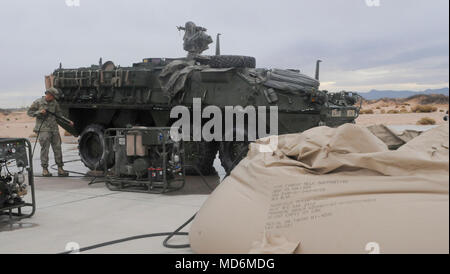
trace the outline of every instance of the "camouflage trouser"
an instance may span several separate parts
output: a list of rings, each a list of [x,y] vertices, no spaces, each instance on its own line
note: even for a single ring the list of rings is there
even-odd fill
[[[52,147],[52,151],[53,149],[56,164],[60,167],[64,166],[63,165],[62,151],[61,144],[61,138],[59,132],[55,131],[53,132],[49,131],[51,132],[40,132],[39,138],[39,142],[41,147],[40,160],[41,158],[41,166],[44,168],[48,168],[49,159],[48,155],[49,155],[50,144]]]

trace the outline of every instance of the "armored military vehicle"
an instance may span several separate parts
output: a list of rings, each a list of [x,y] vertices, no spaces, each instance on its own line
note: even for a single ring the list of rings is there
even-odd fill
[[[192,112],[193,98],[200,98],[202,107],[217,106],[223,111],[228,106],[278,106],[278,133],[283,134],[300,132],[319,125],[337,126],[346,123],[352,123],[359,114],[359,107],[355,105],[359,97],[355,94],[345,92],[331,93],[319,90],[319,60],[317,64],[315,78],[304,75],[297,70],[272,69],[256,68],[255,58],[246,56],[220,55],[219,34],[216,41],[216,55],[210,56],[200,55],[212,41],[211,37],[205,33],[206,29],[197,26],[189,21],[184,27],[177,27],[185,32],[183,45],[188,54],[185,58],[147,58],[128,67],[117,66],[110,61],[89,66],[69,69],[61,66],[46,78],[46,87],[53,86],[63,93],[59,102],[63,111],[75,124],[74,128],[61,125],[74,136],[79,136],[79,148],[80,156],[84,164],[92,170],[105,163],[110,167],[114,165],[114,158],[110,148],[103,138],[104,129],[139,126],[158,127],[171,126],[176,119],[170,118],[171,109],[175,106],[187,106]],[[187,161],[196,165],[204,175],[214,173],[213,162],[218,151],[223,166],[228,173],[246,154],[249,140],[217,141],[207,141],[203,140],[185,144]],[[267,128],[270,119],[267,117]],[[204,118],[202,124],[208,121]]]

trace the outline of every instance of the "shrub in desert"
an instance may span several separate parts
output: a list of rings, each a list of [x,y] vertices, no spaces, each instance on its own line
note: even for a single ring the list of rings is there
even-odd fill
[[[413,113],[422,112],[420,110],[424,107],[422,106],[419,105],[412,107],[411,110]]]
[[[364,109],[359,112],[362,114],[374,114],[374,111],[371,109]]]
[[[399,111],[395,109],[392,109],[387,112],[389,114],[398,114],[399,112]]]
[[[382,108],[379,106],[377,106],[376,109],[378,109],[378,110]]]
[[[436,121],[432,118],[428,117],[425,117],[421,118],[418,122],[417,120],[417,125],[435,125],[436,123]]]
[[[408,113],[408,110],[406,108],[402,108],[402,110],[401,108],[399,112],[402,113]]]
[[[413,111],[411,112],[420,113],[426,113],[435,112],[437,111],[437,107],[430,105],[418,105],[410,109]]]
[[[444,112],[444,110],[442,109],[440,109],[439,112]]]
[[[385,114],[386,112],[383,108],[380,112],[381,114]]]

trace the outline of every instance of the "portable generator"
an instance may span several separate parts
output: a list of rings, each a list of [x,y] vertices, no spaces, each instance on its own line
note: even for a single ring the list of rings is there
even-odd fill
[[[104,136],[106,145],[110,151],[105,151],[109,155],[113,155],[115,159],[115,165],[108,171],[106,163],[104,167],[106,186],[111,190],[117,190],[137,192],[162,193],[178,190],[184,186],[185,182],[184,149],[182,140],[176,141],[171,138],[171,127],[133,127],[131,128],[111,128],[106,130]]]
[[[10,219],[14,218],[21,219],[30,217],[35,214],[36,205],[35,200],[33,171],[31,145],[27,139],[5,138],[0,138],[0,215],[8,215]],[[31,201],[27,202],[24,200],[29,191],[31,192]],[[27,208],[27,212],[23,212],[22,208]]]

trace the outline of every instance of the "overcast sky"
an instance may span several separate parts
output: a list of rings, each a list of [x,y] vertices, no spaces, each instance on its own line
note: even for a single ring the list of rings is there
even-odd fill
[[[449,0],[380,0],[379,7],[369,7],[365,0],[294,0],[290,1],[234,0],[145,1],[141,0],[79,0],[80,5],[69,7],[71,2],[76,4],[76,0],[0,0],[0,107],[13,107],[27,105],[44,92],[44,75],[50,74],[62,62],[64,68],[90,65],[98,62],[99,57],[113,61],[116,65],[127,66],[146,57],[178,57],[185,56],[182,46],[182,34],[174,28],[190,20],[208,29],[208,33],[215,39],[215,34],[221,32],[221,53],[256,56],[258,67],[277,68],[295,68],[310,76],[314,74],[315,59],[323,59],[321,74],[322,88],[332,91],[346,90],[367,91],[374,89],[417,90],[448,87],[449,77]],[[214,54],[214,43],[210,48],[205,54]]]

